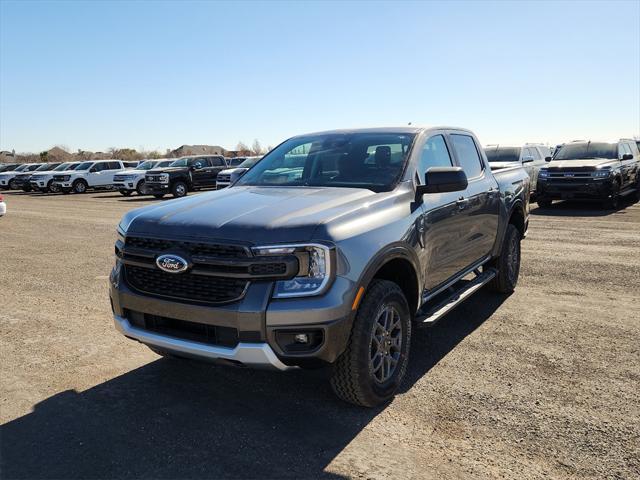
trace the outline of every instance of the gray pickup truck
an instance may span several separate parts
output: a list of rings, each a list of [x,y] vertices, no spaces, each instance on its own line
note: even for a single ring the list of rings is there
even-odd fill
[[[230,188],[133,210],[125,214],[119,225],[115,251],[117,260],[110,276],[110,298],[117,328],[126,336],[145,344],[161,355],[195,358],[251,367],[266,367],[281,370],[331,366],[331,384],[337,396],[356,405],[373,406],[389,400],[400,386],[408,364],[412,330],[418,325],[430,325],[486,284],[499,293],[515,289],[520,266],[520,242],[527,232],[529,204],[529,175],[519,166],[492,173],[480,144],[472,132],[459,128],[401,128],[342,130],[293,137],[272,150]]]

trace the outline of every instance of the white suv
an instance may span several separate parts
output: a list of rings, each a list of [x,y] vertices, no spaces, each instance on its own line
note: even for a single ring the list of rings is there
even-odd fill
[[[123,196],[130,196],[135,190],[140,195],[145,195],[149,194],[145,185],[145,175],[147,171],[156,168],[161,168],[169,166],[175,159],[159,159],[157,160],[145,160],[133,169],[127,169],[117,172],[114,176],[113,188],[118,190]]]
[[[54,175],[52,183],[64,193],[68,193],[72,191],[76,193],[83,193],[90,189],[111,189],[114,182],[114,175],[119,171],[125,168],[123,162],[119,160],[100,160],[96,161],[89,161],[83,162],[72,171],[64,172]]]
[[[53,179],[54,175],[60,174],[64,172],[73,170],[83,162],[66,162],[51,170],[43,171],[36,171],[29,179],[30,184],[33,191],[40,191],[44,193],[49,192],[57,193],[57,188],[54,184]]]

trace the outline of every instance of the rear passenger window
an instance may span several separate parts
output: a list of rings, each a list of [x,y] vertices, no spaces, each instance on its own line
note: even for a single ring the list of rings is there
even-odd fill
[[[209,160],[211,160],[211,164],[215,167],[220,166],[225,166],[224,160],[222,158],[216,157],[214,157]]]
[[[96,163],[93,168],[94,168],[96,172],[100,172],[104,170],[105,170],[106,164],[102,163]]]
[[[117,170],[121,169],[120,164],[117,162],[109,162],[108,167],[109,170]]]
[[[424,144],[418,166],[418,172],[421,182],[424,181],[424,175],[427,170],[432,167],[451,167],[452,163],[450,155],[443,136],[441,135],[435,135],[427,140]]]
[[[456,155],[460,164],[468,178],[473,178],[479,176],[482,172],[483,166],[474,141],[473,138],[467,135],[455,134],[450,135]]]

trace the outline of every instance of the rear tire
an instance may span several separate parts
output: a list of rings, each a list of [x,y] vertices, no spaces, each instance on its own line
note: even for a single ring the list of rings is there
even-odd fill
[[[76,180],[73,184],[73,189],[74,193],[80,194],[85,193],[88,187],[87,182],[81,179],[80,180]]]
[[[537,199],[537,204],[539,208],[549,208],[552,206],[552,202],[554,202],[550,199],[546,199],[540,198],[541,199]]]
[[[175,198],[180,198],[186,196],[188,192],[188,187],[186,183],[182,181],[176,181],[172,186],[171,188],[172,194]]]
[[[500,255],[494,262],[494,266],[497,270],[496,276],[488,285],[491,290],[500,293],[512,293],[516,286],[519,277],[521,250],[520,246],[521,240],[521,234],[513,224],[509,224],[505,236]]]
[[[335,394],[344,401],[361,406],[372,407],[385,403],[395,395],[405,375],[409,357],[412,324],[408,304],[403,292],[398,285],[390,281],[377,279],[372,281],[356,315],[347,347],[335,363],[330,382]]]

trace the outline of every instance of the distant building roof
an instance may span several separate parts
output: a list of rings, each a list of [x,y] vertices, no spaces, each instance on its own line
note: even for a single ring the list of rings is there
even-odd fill
[[[224,155],[226,151],[223,147],[219,146],[211,145],[183,145],[172,151],[173,156],[198,155],[208,154],[217,155]]]

